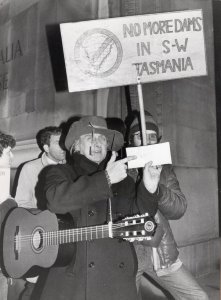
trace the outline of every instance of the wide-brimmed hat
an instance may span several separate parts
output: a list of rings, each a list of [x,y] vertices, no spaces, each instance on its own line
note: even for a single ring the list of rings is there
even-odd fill
[[[108,129],[107,126],[106,120],[102,117],[96,116],[85,116],[80,118],[80,120],[73,123],[70,128],[66,137],[65,142],[66,149],[69,151],[76,140],[77,141],[80,137],[80,136],[91,133],[96,133],[104,135],[107,138],[108,142],[108,150],[112,150],[117,151],[121,149],[124,143],[124,139],[122,134],[119,132],[115,130]]]

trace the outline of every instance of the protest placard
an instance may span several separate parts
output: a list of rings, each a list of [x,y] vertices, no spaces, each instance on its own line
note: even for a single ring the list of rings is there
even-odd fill
[[[207,71],[202,10],[193,10],[179,11],[146,15],[140,15],[87,21],[72,23],[65,23],[60,25],[61,33],[69,90],[71,92],[103,88],[115,86],[137,84],[137,77],[140,77],[142,83],[206,75]]]
[[[128,162],[128,168],[137,168],[144,167],[146,163],[152,161],[152,165],[154,166],[168,164],[172,164],[170,146],[169,142],[164,142],[166,143],[162,143],[151,145],[136,147],[132,147],[126,148],[127,157],[128,156],[136,156],[136,159],[132,160]]]

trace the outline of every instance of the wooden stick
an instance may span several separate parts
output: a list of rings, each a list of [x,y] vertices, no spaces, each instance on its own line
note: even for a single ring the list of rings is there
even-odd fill
[[[142,88],[141,84],[140,77],[137,77],[137,85],[138,95],[140,111],[141,125],[142,140],[144,147],[147,143],[146,134],[146,128],[145,117],[144,110],[143,97]]]
[[[141,128],[142,134],[142,138],[143,146],[147,145],[146,132],[146,126],[144,109],[143,98],[142,88],[141,84],[140,77],[137,77],[137,85],[139,104],[140,110]],[[157,248],[153,247],[152,248],[152,253],[154,268],[155,271],[159,269],[160,268],[160,264],[159,257],[157,252]]]

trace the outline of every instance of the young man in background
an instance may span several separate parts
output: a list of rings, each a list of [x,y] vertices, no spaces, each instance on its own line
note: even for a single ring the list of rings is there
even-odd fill
[[[38,132],[36,137],[38,145],[42,153],[41,157],[37,159],[25,163],[20,173],[16,192],[15,199],[18,205],[18,206],[30,209],[34,209],[38,208],[41,204],[42,199],[40,199],[44,196],[36,191],[36,185],[38,181],[38,176],[41,170],[46,166],[53,164],[62,164],[66,162],[66,151],[62,149],[61,144],[62,128],[54,126],[50,126],[42,129]],[[26,278],[25,288],[22,292],[22,296],[21,300],[26,300],[30,299],[33,290],[37,281],[38,277],[33,277],[31,278]],[[25,282],[22,280],[17,280],[17,285],[21,285],[22,288]]]
[[[61,164],[65,162],[65,158],[66,152],[62,149],[60,144],[62,131],[61,128],[54,126],[46,127],[39,131],[36,137],[38,145],[42,152],[41,157],[32,161],[25,163],[20,173],[17,187],[16,192],[15,199],[19,206],[27,208],[37,208],[37,201],[35,188],[38,180],[38,176],[41,170],[46,166],[52,164]]]

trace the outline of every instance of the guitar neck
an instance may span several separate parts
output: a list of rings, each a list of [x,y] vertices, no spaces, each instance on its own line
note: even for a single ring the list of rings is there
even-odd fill
[[[110,230],[110,225],[98,225],[100,226],[95,226],[79,228],[62,230],[57,231],[47,232],[44,235],[45,244],[48,245],[55,245],[69,243],[84,241],[98,239],[106,238],[111,237]]]
[[[154,223],[149,215],[144,215],[142,216],[129,217],[124,219],[120,222],[115,223],[109,222],[108,224],[88,227],[77,228],[67,229],[55,231],[48,231],[40,233],[40,239],[44,244],[46,246],[55,245],[85,241],[92,240],[107,238],[111,238],[116,237],[130,241],[148,239],[152,236],[156,227],[155,223]],[[39,237],[36,238],[39,240]]]

